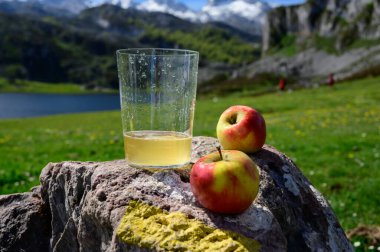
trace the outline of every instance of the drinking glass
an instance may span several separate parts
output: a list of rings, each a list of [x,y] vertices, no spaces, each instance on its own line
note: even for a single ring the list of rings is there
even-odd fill
[[[153,48],[117,49],[117,61],[120,89],[121,113],[123,129],[125,154],[127,162],[134,167],[157,168],[179,168],[189,163],[191,158],[191,143],[196,94],[199,55],[197,51],[186,50]]]

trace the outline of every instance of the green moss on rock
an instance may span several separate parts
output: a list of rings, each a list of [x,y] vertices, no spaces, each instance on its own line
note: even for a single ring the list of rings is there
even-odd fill
[[[256,241],[240,234],[230,231],[218,229],[208,226],[197,220],[188,218],[185,214],[178,212],[169,213],[159,208],[141,202],[131,201],[127,207],[126,211],[117,229],[117,236],[123,242],[140,247],[162,251],[234,251],[238,252],[249,251],[258,251],[261,245]]]

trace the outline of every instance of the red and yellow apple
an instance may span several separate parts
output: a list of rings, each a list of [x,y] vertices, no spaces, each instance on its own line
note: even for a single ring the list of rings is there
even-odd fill
[[[233,150],[224,150],[226,151],[215,152],[200,158],[193,166],[190,175],[190,184],[194,195],[201,205],[210,210],[218,213],[233,214],[241,213],[247,209],[253,202],[257,195],[259,187],[259,172],[257,167],[250,157],[241,151]]]
[[[223,148],[227,150],[239,150],[248,153],[252,153],[261,149],[265,142],[266,136],[266,128],[265,121],[261,114],[251,107],[239,105],[235,105],[224,111],[220,117],[217,126],[217,136]]]

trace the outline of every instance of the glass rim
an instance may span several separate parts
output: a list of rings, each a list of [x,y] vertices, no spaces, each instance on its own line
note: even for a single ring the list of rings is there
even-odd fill
[[[162,48],[127,48],[125,49],[120,49],[116,50],[117,55],[118,54],[124,55],[131,55],[152,56],[161,57],[176,56],[184,56],[182,55],[189,56],[198,56],[199,52],[197,51],[185,49]],[[162,52],[162,54],[157,54],[153,52]],[[179,53],[180,54],[175,54],[175,52]]]

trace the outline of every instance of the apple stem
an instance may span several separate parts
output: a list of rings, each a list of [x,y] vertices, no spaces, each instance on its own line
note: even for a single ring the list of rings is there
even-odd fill
[[[219,153],[221,160],[223,160],[223,158],[221,148],[219,145],[218,147],[216,147]]]

